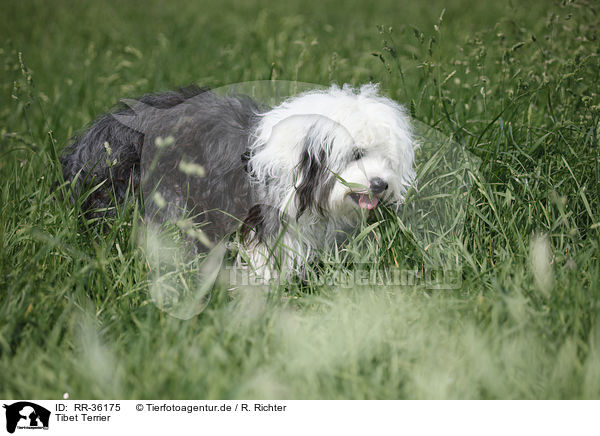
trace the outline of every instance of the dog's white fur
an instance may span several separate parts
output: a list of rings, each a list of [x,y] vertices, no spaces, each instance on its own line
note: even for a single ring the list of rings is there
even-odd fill
[[[299,273],[316,250],[329,246],[346,233],[358,227],[373,203],[362,196],[362,206],[349,195],[353,193],[375,196],[369,188],[374,177],[384,180],[389,188],[378,194],[374,206],[381,200],[397,208],[403,202],[407,189],[415,182],[413,136],[410,122],[403,108],[392,100],[379,95],[377,85],[369,84],[356,89],[346,85],[342,87],[332,86],[326,90],[312,91],[287,100],[261,115],[250,148],[251,181],[261,202],[273,207],[286,224],[279,234],[280,244],[275,247],[275,241],[259,241],[255,237],[246,248],[247,259],[261,277],[270,278],[281,263],[288,271]],[[314,186],[316,203],[298,216],[300,200],[298,196],[298,186],[308,182],[304,177],[319,177],[323,179],[310,181]],[[301,162],[306,159],[306,152],[325,169],[315,175],[300,171]]]

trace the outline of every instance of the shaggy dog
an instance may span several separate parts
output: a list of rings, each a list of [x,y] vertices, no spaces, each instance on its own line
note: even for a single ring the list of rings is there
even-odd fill
[[[142,97],[139,101],[125,101],[128,106],[102,116],[70,144],[62,159],[65,180],[71,181],[77,196],[84,187],[94,186],[83,203],[85,209],[95,214],[104,213],[116,202],[122,202],[130,191],[143,190],[148,221],[161,223],[189,213],[200,224],[203,244],[196,244],[200,252],[239,228],[241,254],[238,259],[251,265],[262,277],[269,278],[282,268],[298,274],[320,249],[338,242],[359,226],[366,216],[382,202],[397,208],[415,179],[413,140],[409,120],[400,104],[380,95],[376,85],[368,84],[357,89],[347,86],[310,91],[288,99],[274,108],[266,108],[246,96],[219,96],[208,90],[193,88]]]

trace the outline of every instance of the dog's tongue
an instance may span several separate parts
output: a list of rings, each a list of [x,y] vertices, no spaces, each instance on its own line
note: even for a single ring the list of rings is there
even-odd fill
[[[367,194],[360,194],[358,203],[361,208],[371,210],[375,208],[378,204],[378,200],[377,197],[371,196]]]

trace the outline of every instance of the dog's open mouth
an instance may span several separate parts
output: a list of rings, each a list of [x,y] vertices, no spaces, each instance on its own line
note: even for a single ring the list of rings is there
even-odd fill
[[[363,193],[351,192],[349,195],[351,199],[359,205],[363,209],[372,210],[376,208],[379,203],[379,199],[375,196],[369,193]]]

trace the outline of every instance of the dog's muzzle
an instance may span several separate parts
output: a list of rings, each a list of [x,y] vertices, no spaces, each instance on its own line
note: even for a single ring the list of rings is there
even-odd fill
[[[360,208],[368,210],[372,210],[376,208],[379,203],[381,195],[384,192],[388,189],[388,183],[382,179],[377,177],[370,180],[369,187],[369,192],[351,192],[349,195],[352,200],[358,204]]]

